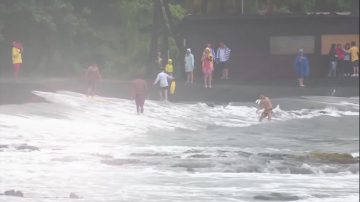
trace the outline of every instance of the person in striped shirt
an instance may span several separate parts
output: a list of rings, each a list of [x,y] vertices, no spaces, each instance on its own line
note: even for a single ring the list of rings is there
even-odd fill
[[[222,42],[221,42],[218,49],[217,50],[216,57],[216,61],[222,73],[222,75],[220,79],[223,79],[228,80],[229,78],[229,68],[228,64],[230,57],[231,50]]]

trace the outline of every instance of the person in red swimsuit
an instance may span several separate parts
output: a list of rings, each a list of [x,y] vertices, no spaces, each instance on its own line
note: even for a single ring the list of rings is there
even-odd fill
[[[144,113],[144,105],[147,93],[147,86],[146,82],[143,78],[143,74],[139,73],[137,76],[137,77],[132,83],[132,91],[133,97],[135,101],[136,106],[137,114]]]
[[[102,77],[101,75],[97,64],[93,64],[89,66],[85,74],[86,82],[87,80],[88,88],[87,95],[90,96],[94,96],[96,92],[96,88],[97,84],[101,79],[102,81]]]

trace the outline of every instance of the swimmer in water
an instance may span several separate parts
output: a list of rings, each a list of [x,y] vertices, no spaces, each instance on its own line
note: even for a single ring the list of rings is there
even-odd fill
[[[265,118],[267,117],[270,122],[272,115],[273,112],[272,111],[273,107],[272,109],[272,104],[270,99],[264,95],[260,94],[262,95],[259,95],[259,103],[260,107],[258,111],[262,109],[264,109],[264,110],[261,115],[259,119],[260,122]]]

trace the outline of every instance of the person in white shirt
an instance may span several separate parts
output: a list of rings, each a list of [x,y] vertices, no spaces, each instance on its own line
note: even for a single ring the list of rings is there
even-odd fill
[[[186,54],[184,60],[185,71],[187,75],[187,83],[189,83],[193,84],[194,78],[193,72],[194,70],[194,56],[191,52],[191,50],[189,47],[186,51]]]
[[[159,89],[160,99],[162,101],[168,101],[168,94],[169,80],[171,80],[174,78],[163,71],[165,70],[163,70],[157,75],[156,79],[153,84],[154,85],[158,84],[159,85]]]

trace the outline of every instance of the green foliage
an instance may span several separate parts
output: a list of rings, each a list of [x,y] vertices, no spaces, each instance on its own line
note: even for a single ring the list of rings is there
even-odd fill
[[[171,14],[176,21],[178,22],[182,20],[186,15],[187,12],[186,11],[181,5],[177,4],[169,4],[169,6]]]
[[[55,76],[79,74],[91,63],[98,63],[102,71],[108,76],[128,78],[128,75],[146,68],[153,16],[153,1],[149,0],[13,0],[0,0],[0,47],[10,47],[12,39],[22,41],[25,47],[24,60],[28,73],[50,75]],[[352,0],[244,0],[244,8],[245,14],[256,14],[265,9],[272,3],[276,8],[275,12],[295,14],[309,12],[316,10],[326,10],[331,8],[337,11],[347,11],[356,9],[354,5],[358,5],[358,1]],[[188,0],[184,1],[174,0],[164,0],[163,3],[169,3],[169,9],[175,26],[189,13],[201,15],[224,14],[239,14],[241,9],[241,0]],[[170,56],[175,59],[181,55],[173,38],[169,38]],[[11,60],[6,61],[2,59],[0,63],[1,68],[7,68]],[[1,58],[8,58],[6,50],[0,53]]]

